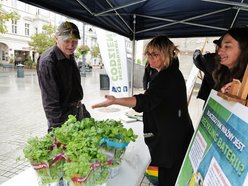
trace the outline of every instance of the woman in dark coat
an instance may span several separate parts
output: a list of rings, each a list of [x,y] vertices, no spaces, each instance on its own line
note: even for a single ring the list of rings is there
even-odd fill
[[[157,75],[152,80],[149,87],[144,94],[135,95],[131,97],[117,98],[109,95],[105,96],[106,100],[104,102],[93,105],[93,108],[109,106],[109,105],[116,104],[131,107],[138,112],[143,112],[144,134],[146,143],[149,149],[151,156],[153,165],[159,167],[159,173],[158,177],[160,186],[174,186],[183,160],[185,155],[193,133],[193,126],[188,112],[186,90],[185,82],[183,76],[178,67],[177,55],[178,51],[177,47],[165,36],[158,36],[149,42],[145,51],[150,66],[158,71]]]

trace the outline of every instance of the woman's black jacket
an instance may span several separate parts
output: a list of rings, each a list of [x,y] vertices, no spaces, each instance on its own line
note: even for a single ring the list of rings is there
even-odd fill
[[[192,124],[188,111],[185,81],[183,76],[180,71],[176,62],[171,64],[168,68],[160,71],[150,83],[150,86],[144,94],[135,95],[137,102],[136,106],[132,108],[138,112],[143,112],[144,133],[148,134],[152,133],[154,136],[146,137],[145,141],[149,148],[153,165],[161,167],[172,167],[174,163],[181,162],[183,160],[194,130]]]

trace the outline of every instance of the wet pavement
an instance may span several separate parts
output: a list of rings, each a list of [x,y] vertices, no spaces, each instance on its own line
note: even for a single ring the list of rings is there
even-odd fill
[[[30,136],[43,136],[47,131],[47,124],[41,101],[40,91],[35,70],[25,69],[24,76],[23,78],[18,77],[15,68],[4,69],[0,66],[0,184],[4,182],[30,167],[29,163],[23,160],[23,155],[22,151],[25,143]],[[100,82],[99,78],[100,68],[93,68],[92,72],[86,72],[86,77],[82,77],[82,83],[85,95],[83,101],[89,111],[94,118],[99,119],[113,118],[116,116],[116,112],[126,108],[120,106],[116,106],[106,109],[92,110],[89,106],[103,99],[104,94],[108,94],[108,90],[100,90]],[[202,109],[202,103],[200,100],[196,100],[195,96],[196,92],[194,92],[189,106],[190,114],[195,125],[197,123]],[[190,70],[191,66],[186,67],[184,66],[182,70],[187,77]],[[143,89],[134,89],[134,93],[141,92]],[[148,185],[148,181],[144,181],[141,185]],[[21,157],[21,159],[17,161],[17,157]]]

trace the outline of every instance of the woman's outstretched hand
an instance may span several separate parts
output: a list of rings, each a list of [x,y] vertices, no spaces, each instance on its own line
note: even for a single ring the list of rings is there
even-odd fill
[[[117,99],[113,96],[109,95],[105,95],[105,99],[106,97],[105,101],[92,105],[93,110],[94,108],[105,107],[109,106],[113,104],[115,103],[113,102]]]

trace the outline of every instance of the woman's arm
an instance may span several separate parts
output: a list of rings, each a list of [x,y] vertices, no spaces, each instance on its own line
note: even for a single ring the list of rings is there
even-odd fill
[[[129,97],[117,98],[113,96],[109,95],[105,95],[105,101],[92,105],[92,108],[106,107],[114,104],[117,105],[119,105],[129,107],[134,107],[136,104],[136,98],[134,97]]]

